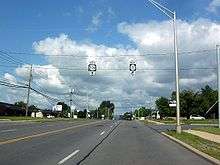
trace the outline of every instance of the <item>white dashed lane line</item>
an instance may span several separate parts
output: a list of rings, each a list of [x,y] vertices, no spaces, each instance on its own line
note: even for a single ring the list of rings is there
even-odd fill
[[[58,165],[60,165],[64,163],[72,157],[77,154],[80,150],[75,150],[75,151],[60,161],[59,160]]]
[[[99,134],[102,135],[106,132],[104,131]]]

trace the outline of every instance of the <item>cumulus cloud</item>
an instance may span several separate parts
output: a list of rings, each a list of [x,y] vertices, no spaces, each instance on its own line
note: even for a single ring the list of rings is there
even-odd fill
[[[175,78],[173,48],[173,39],[172,26],[171,22],[167,21],[158,22],[154,21],[144,23],[129,23],[123,22],[118,25],[118,31],[122,34],[128,36],[128,39],[132,40],[136,46],[132,48],[127,46],[113,47],[109,47],[105,45],[100,45],[90,42],[80,42],[76,41],[65,34],[60,34],[59,36],[49,37],[33,43],[33,48],[36,53],[44,55],[48,65],[33,65],[34,70],[33,72],[34,82],[46,89],[54,96],[68,100],[68,96],[59,96],[58,93],[67,93],[71,87],[75,89],[74,104],[79,108],[86,108],[86,95],[89,95],[90,105],[95,106],[104,99],[114,100],[116,107],[120,107],[144,105],[146,102],[153,102],[159,95],[168,96],[175,88]],[[204,19],[200,19],[193,22],[187,22],[182,20],[178,20],[178,38],[179,52],[194,50],[202,50],[206,49],[211,50],[206,52],[188,53],[180,53],[180,78],[181,89],[190,87],[195,89],[207,84],[216,85],[216,77],[215,70],[200,70],[199,68],[207,68],[216,66],[215,55],[215,45],[220,41],[220,24]],[[98,67],[96,76],[90,77],[86,67],[90,61],[95,61]],[[16,69],[17,76],[27,78],[29,65],[25,66]],[[134,77],[129,74],[129,63],[131,59],[135,61],[137,65],[137,71]],[[9,74],[8,79],[13,79]],[[163,57],[161,53],[167,53]],[[186,68],[197,68],[193,70]],[[38,100],[37,96],[32,95]],[[122,100],[128,100],[126,103]]]
[[[218,8],[220,7],[220,0],[212,0],[207,9],[207,10],[211,12],[216,13]]]
[[[17,82],[16,78],[12,75],[8,73],[5,73],[4,75],[4,79],[11,83],[16,83]]]
[[[168,52],[172,51],[173,47],[173,36],[172,23],[169,21],[164,21],[160,22],[153,21],[146,23],[137,23],[129,24],[125,22],[118,25],[118,31],[126,35],[133,41],[137,44],[137,46],[141,48],[145,51],[150,52],[166,51]],[[209,20],[205,19],[200,19],[193,22],[188,22],[180,20],[177,21],[178,43],[180,51],[189,50],[196,50],[201,48],[205,49],[208,48],[212,48],[219,43],[220,37],[220,25]],[[159,45],[159,50],[158,48]]]

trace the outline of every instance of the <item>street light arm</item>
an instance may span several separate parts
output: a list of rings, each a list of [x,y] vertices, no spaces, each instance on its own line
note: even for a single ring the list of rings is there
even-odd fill
[[[171,19],[174,20],[174,12],[165,7],[158,3],[153,0],[147,0],[151,3],[162,12]]]

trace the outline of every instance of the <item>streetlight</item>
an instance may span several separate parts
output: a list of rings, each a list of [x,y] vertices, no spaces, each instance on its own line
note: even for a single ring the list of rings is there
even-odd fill
[[[178,57],[177,36],[176,19],[176,12],[174,11],[172,11],[158,3],[153,0],[147,0],[151,3],[157,8],[161,11],[173,21],[173,25],[174,39],[174,45],[175,61],[175,68],[176,84],[176,118],[177,122],[176,125],[176,129],[177,133],[181,133],[180,116],[180,108],[179,91],[179,69],[178,62],[179,64]]]
[[[220,129],[220,65],[219,67],[220,63],[220,45],[216,45],[216,49],[217,59],[217,72],[218,86],[218,113],[219,121],[218,126]]]

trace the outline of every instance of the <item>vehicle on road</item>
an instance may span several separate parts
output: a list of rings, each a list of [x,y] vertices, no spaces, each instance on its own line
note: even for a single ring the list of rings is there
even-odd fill
[[[195,120],[205,120],[205,117],[203,117],[199,115],[192,115],[191,114],[190,119]]]

